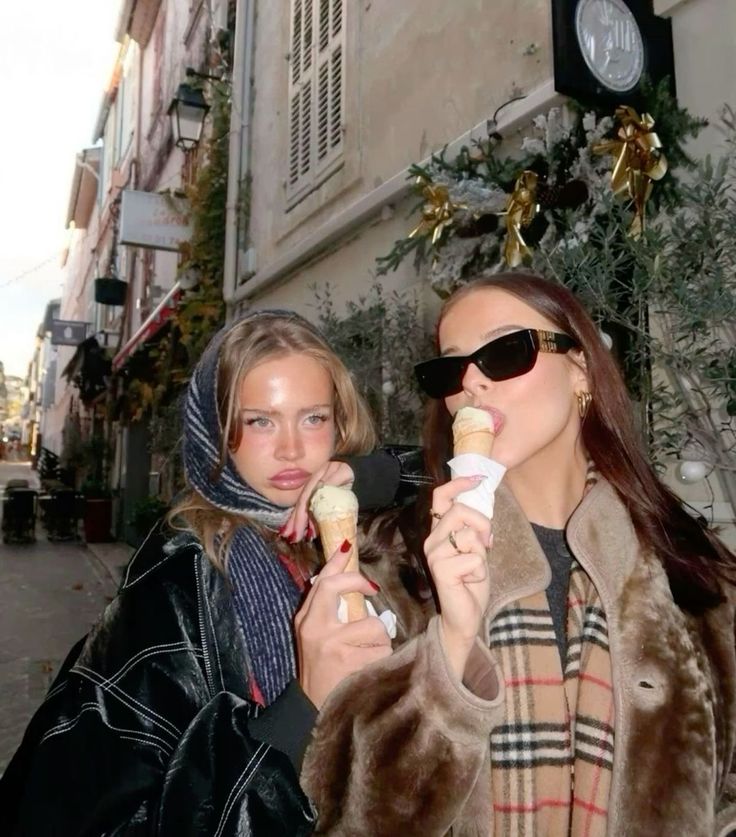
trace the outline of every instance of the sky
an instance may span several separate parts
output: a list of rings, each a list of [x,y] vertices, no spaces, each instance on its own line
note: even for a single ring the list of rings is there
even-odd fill
[[[65,224],[76,152],[92,145],[92,136],[104,89],[112,71],[115,52],[114,34],[122,0],[37,0],[33,4],[0,2],[0,77],[3,81],[0,97],[0,358],[7,374],[25,377],[34,350],[35,336],[49,300],[61,297],[63,275],[61,255],[65,240]]]

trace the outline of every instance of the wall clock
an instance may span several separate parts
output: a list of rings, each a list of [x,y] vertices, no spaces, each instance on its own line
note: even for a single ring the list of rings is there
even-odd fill
[[[643,76],[657,82],[667,75],[671,81],[671,90],[674,95],[674,67],[670,21],[658,17],[652,13],[650,0],[552,0],[553,14],[553,47],[556,90],[587,103],[609,101],[613,104],[638,104]]]

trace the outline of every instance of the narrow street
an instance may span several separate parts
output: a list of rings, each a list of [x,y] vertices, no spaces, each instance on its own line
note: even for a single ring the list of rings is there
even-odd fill
[[[101,561],[82,543],[54,543],[48,541],[42,528],[38,524],[36,544],[0,544],[0,774],[21,740],[27,722],[42,699],[58,667],[70,648],[94,623],[115,591],[115,582]],[[9,479],[27,479],[31,487],[37,487],[37,476],[26,463],[0,462],[0,487],[4,490]]]

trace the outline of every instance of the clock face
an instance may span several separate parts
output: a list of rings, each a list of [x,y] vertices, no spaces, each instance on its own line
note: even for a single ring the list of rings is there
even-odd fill
[[[635,88],[641,77],[644,66],[644,48],[642,36],[634,15],[623,0],[579,0],[575,14],[576,34],[584,60],[597,81],[611,91],[623,93]]]

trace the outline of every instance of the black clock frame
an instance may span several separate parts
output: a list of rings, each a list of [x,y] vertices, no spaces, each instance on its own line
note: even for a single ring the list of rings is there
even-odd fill
[[[641,81],[630,90],[622,93],[610,90],[601,84],[594,76],[588,67],[577,40],[575,24],[576,9],[580,0],[552,0],[552,22],[555,90],[586,104],[628,104],[636,107],[642,105]],[[653,14],[651,0],[621,0],[628,6],[640,29],[644,47],[644,62],[643,75],[655,84],[665,77],[669,78],[671,95],[676,96],[671,21]]]

